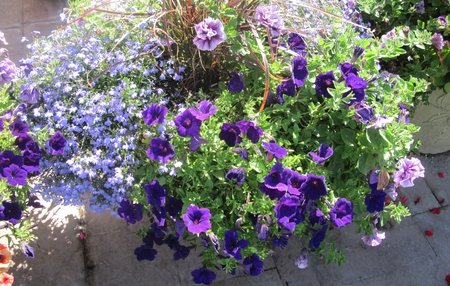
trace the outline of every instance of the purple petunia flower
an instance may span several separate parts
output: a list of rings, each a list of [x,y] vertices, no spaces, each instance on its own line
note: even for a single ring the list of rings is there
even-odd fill
[[[194,137],[199,135],[201,123],[201,120],[198,119],[192,114],[190,109],[187,109],[174,119],[174,124],[178,127],[177,131],[178,131],[179,136],[185,137],[190,136]]]
[[[22,251],[25,257],[33,259],[35,257],[34,254],[34,248],[30,246],[24,242],[22,242],[21,245]]]
[[[254,18],[257,24],[263,25],[269,27],[271,32],[272,37],[273,36],[278,36],[282,28],[282,21],[281,17],[277,14],[276,9],[277,11],[277,5],[259,5],[256,9],[255,11]]]
[[[27,105],[25,103],[21,103],[17,105],[12,112],[13,117],[14,116],[16,116],[20,113],[25,114],[27,110]]]
[[[3,169],[3,173],[7,180],[10,185],[14,186],[18,185],[22,185],[23,186],[27,184],[26,178],[27,176],[27,171],[14,164],[12,164],[7,167]]]
[[[30,135],[26,134],[25,136],[20,136],[16,137],[16,138],[13,145],[17,146],[19,149],[23,151],[26,150],[26,144],[33,141],[33,139]]]
[[[351,61],[351,62],[355,62],[364,52],[364,48],[357,46],[355,46],[353,55]]]
[[[39,198],[35,195],[30,195],[28,198],[27,206],[30,206],[34,208],[43,208],[44,206],[40,203]]]
[[[237,260],[241,260],[242,256],[240,252],[240,249],[244,249],[248,246],[248,242],[245,238],[238,241],[238,234],[235,230],[230,230],[225,232],[224,237],[224,252]]]
[[[385,192],[376,190],[372,190],[372,192],[365,197],[365,203],[367,207],[367,211],[371,213],[377,211],[379,212],[383,210],[386,196],[387,195]]]
[[[17,69],[15,65],[11,60],[7,59],[0,61],[0,87],[6,84],[9,84],[15,77],[17,73]]]
[[[361,238],[365,245],[372,246],[376,246],[380,245],[383,239],[385,239],[385,232],[380,231],[376,229],[375,228],[373,234],[365,236]]]
[[[316,77],[315,84],[315,90],[317,94],[322,95],[327,98],[331,98],[331,94],[329,93],[328,88],[332,88],[333,89],[335,88],[334,83],[336,80],[335,76],[333,72],[334,71],[330,71],[326,73],[325,74],[321,73]]]
[[[402,123],[408,124],[410,121],[409,116],[408,118],[409,113],[409,109],[403,104],[399,104],[400,114],[400,115],[397,120],[397,122]]]
[[[274,245],[283,249],[286,247],[292,234],[290,233],[283,233],[285,234],[281,234],[280,237],[274,236],[272,239],[272,241]]]
[[[205,232],[211,228],[210,218],[211,218],[210,210],[205,208],[198,208],[198,206],[191,204],[187,209],[186,214],[183,215],[183,220],[189,232],[196,234],[198,233]]]
[[[291,170],[287,169],[282,167],[284,166],[280,163],[276,163],[271,169],[271,171],[265,176],[264,181],[266,187],[271,188],[275,188],[279,190],[280,191],[287,191],[288,189],[288,181],[291,177],[292,175]]]
[[[204,267],[197,269],[192,271],[191,274],[193,277],[193,279],[194,283],[199,284],[211,285],[212,283],[216,278],[216,274],[212,271]]]
[[[447,25],[447,21],[445,17],[443,16],[439,16],[437,19],[440,25],[446,27]]]
[[[232,150],[234,151],[232,152],[238,153],[240,157],[244,160],[248,161],[249,159],[249,155],[247,151],[243,148],[236,148]]]
[[[259,139],[264,135],[263,131],[260,127],[256,125],[252,122],[250,126],[248,127],[247,132],[247,136],[250,141],[255,144],[259,142]]]
[[[244,79],[242,74],[234,72],[231,72],[232,77],[231,78],[228,85],[228,90],[231,92],[237,92],[237,93],[241,92],[244,88]]]
[[[223,139],[229,147],[232,147],[242,142],[242,138],[238,135],[242,134],[240,129],[237,125],[228,123],[224,123],[221,128],[221,133],[220,131],[219,137],[222,141]]]
[[[37,147],[32,149],[31,148],[27,148],[26,150],[22,152],[23,162],[22,168],[28,172],[28,173],[37,172],[40,170],[39,165],[41,157],[42,159],[42,154],[39,149],[36,142],[30,142],[26,145],[30,147],[30,145]]]
[[[163,227],[165,225],[165,221],[167,213],[167,209],[163,206],[152,206],[151,211],[152,214],[155,221],[159,227]]]
[[[145,110],[141,113],[145,123],[146,124],[151,126],[157,123],[161,124],[163,123],[165,119],[165,115],[166,115],[168,110],[166,107],[153,104],[150,106]]]
[[[63,136],[58,130],[49,140],[50,152],[53,155],[62,155],[64,151],[64,149],[66,145],[66,140]]]
[[[326,144],[325,143],[321,143],[318,150],[318,154],[314,152],[309,152],[308,155],[312,157],[313,161],[317,163],[318,164],[323,166],[326,160],[330,158],[333,154],[333,149]]]
[[[243,265],[244,269],[243,270],[245,274],[253,276],[257,276],[261,274],[263,269],[264,263],[257,254],[256,255],[255,253],[250,256],[246,257],[243,261]]]
[[[13,114],[12,110],[8,109],[10,110],[5,111],[3,115],[1,117],[0,115],[0,120],[4,120],[5,121],[10,122],[10,121],[12,118],[12,112]]]
[[[339,228],[351,223],[353,218],[355,214],[353,211],[353,204],[349,201],[344,198],[339,198],[336,202],[334,207],[330,209],[330,220],[333,224],[334,226]]]
[[[372,124],[367,125],[366,128],[372,128],[379,129],[384,127],[388,124],[392,122],[393,122],[394,118],[382,115],[380,115],[376,114],[371,120],[370,123]]]
[[[299,208],[300,204],[300,199],[296,196],[292,196],[288,194],[285,194],[274,208],[274,215],[277,219],[278,224],[280,224],[291,232],[295,229],[295,226],[304,220],[304,215],[301,213]]]
[[[134,224],[142,220],[143,216],[142,208],[142,204],[134,204],[125,198],[121,201],[120,206],[117,211],[119,216],[123,218],[127,223]]]
[[[262,145],[267,152],[268,152],[267,157],[267,161],[269,161],[274,157],[280,159],[284,158],[287,154],[287,150],[286,149],[281,147],[275,143],[273,143],[262,141]]]
[[[8,150],[4,150],[6,151],[0,152],[0,177],[7,178],[4,174],[4,168],[5,168],[9,167],[12,163],[22,168],[24,160],[23,162],[23,156],[15,155],[12,151]]]
[[[146,245],[142,245],[134,250],[134,254],[135,254],[138,261],[147,260],[152,261],[154,260],[157,253],[157,250],[154,249],[150,246]]]
[[[297,56],[295,57],[294,57],[291,63],[292,71],[292,78],[296,86],[299,87],[303,86],[305,81],[308,76],[307,62],[306,59],[301,56]]]
[[[191,114],[201,121],[209,119],[211,116],[215,114],[217,110],[217,106],[215,106],[209,101],[202,101],[197,105],[197,109],[193,108],[190,109]]]
[[[15,202],[11,202],[11,203],[4,201],[3,200],[2,204],[4,208],[3,211],[3,215],[4,215],[2,220],[6,220],[14,224],[15,224],[21,219],[22,213],[19,203]]]
[[[148,184],[144,185],[144,189],[147,195],[147,202],[153,206],[164,206],[167,193],[166,189],[161,186],[157,180],[155,180]]]
[[[303,56],[307,55],[306,54],[305,49],[306,49],[306,45],[302,37],[296,33],[291,33],[290,32],[289,37],[287,42],[290,49],[295,52]]]
[[[181,212],[183,205],[183,204],[182,200],[177,199],[173,197],[170,197],[166,202],[166,209],[170,216],[175,217]]]
[[[353,74],[357,76],[358,76],[358,72],[357,70],[352,64],[348,63],[343,63],[345,64],[338,64],[338,66],[343,78],[346,80],[349,74]]]
[[[29,131],[29,127],[18,118],[17,118],[9,125],[9,129],[14,136],[26,136],[28,131]]]
[[[302,175],[295,171],[291,171],[291,176],[288,181],[288,192],[293,195],[297,195],[297,196],[301,194],[299,190],[301,186],[306,180],[307,177],[304,175]]]
[[[319,248],[319,247],[321,243],[325,238],[325,236],[329,226],[327,224],[313,234],[311,239],[309,242],[309,247],[311,248],[315,248],[315,249]]]
[[[232,168],[226,175],[226,179],[230,180],[235,179],[238,186],[242,187],[243,184],[245,179],[245,168]]]
[[[367,88],[368,84],[365,80],[356,75],[352,73],[349,73],[346,79],[346,86],[351,88],[351,90],[343,94],[343,97],[347,97],[350,93],[353,93],[353,98],[350,102],[350,104],[352,104],[356,102],[360,102],[365,99],[366,94],[365,93],[365,89]]]
[[[309,220],[311,225],[314,226],[315,224],[324,225],[327,221],[327,220],[321,210],[317,208],[313,208],[309,214]]]
[[[197,24],[196,24],[194,28],[196,33],[196,35],[193,41],[199,50],[204,51],[212,51],[221,43],[226,40],[226,35],[223,25],[219,19],[214,19],[209,17]]]
[[[397,165],[397,169],[394,173],[394,182],[396,187],[400,186],[405,187],[410,187],[415,186],[413,182],[416,178],[420,177],[424,177],[425,170],[421,163],[419,159],[415,158],[407,159],[409,158],[404,158],[399,161]]]
[[[295,95],[296,91],[296,87],[292,78],[290,78],[282,81],[280,85],[279,84],[276,90],[276,93],[278,97],[278,101],[281,106],[284,102],[282,95],[285,94],[292,97]]]
[[[266,224],[262,224],[260,230],[258,232],[258,239],[261,241],[266,241],[267,237],[270,235],[270,231],[267,225]]]
[[[174,151],[172,145],[167,141],[163,140],[159,138],[153,138],[150,143],[150,147],[147,151],[147,154],[149,158],[153,160],[157,160],[165,164],[174,157]]]
[[[316,200],[320,198],[321,196],[325,196],[328,193],[325,182],[325,177],[323,176],[317,176],[313,174],[308,174],[307,177],[306,181],[302,184],[299,191],[312,200]]]
[[[172,250],[175,250],[175,252],[173,255],[174,260],[176,261],[178,260],[187,258],[190,253],[190,249],[187,247],[183,245],[178,245]]]
[[[21,91],[18,96],[21,101],[29,102],[31,104],[35,104],[39,100],[40,94],[38,90],[34,87],[30,88],[28,88],[24,90]]]
[[[439,33],[435,33],[430,40],[431,42],[438,50],[442,50],[444,46],[445,43],[444,42],[443,36]]]
[[[283,197],[286,192],[284,191],[280,191],[279,189],[275,188],[269,188],[263,183],[262,182],[259,186],[260,191],[264,194],[268,196],[272,200],[279,199]]]
[[[373,109],[367,105],[362,101],[362,102],[354,104],[355,116],[355,120],[364,124],[366,124],[370,122],[370,121],[374,116]]]

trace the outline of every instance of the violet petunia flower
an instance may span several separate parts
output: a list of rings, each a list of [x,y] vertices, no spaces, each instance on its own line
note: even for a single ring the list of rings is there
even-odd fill
[[[347,63],[347,62],[343,64],[338,64],[338,66],[343,78],[346,80],[349,74],[353,74],[357,76],[358,76],[358,72],[356,68],[350,63]]]
[[[313,208],[309,214],[309,221],[312,226],[313,226],[316,224],[320,225],[324,225],[328,221],[324,216],[324,215],[321,210],[317,208]]]
[[[392,117],[381,115],[376,114],[371,120],[369,125],[366,126],[366,128],[372,128],[379,129],[384,127],[388,124],[394,121],[394,118]]]
[[[233,168],[225,175],[226,179],[230,180],[235,179],[238,186],[242,187],[243,184],[246,176],[245,173],[245,168]]]
[[[321,143],[318,150],[318,153],[313,152],[309,152],[308,155],[312,157],[313,161],[317,163],[318,164],[323,166],[326,160],[330,158],[333,154],[334,153],[333,149],[326,144],[325,143]]]
[[[162,227],[165,225],[165,221],[167,213],[167,209],[163,206],[152,206],[151,210],[150,210],[157,225],[157,226]]]
[[[6,111],[5,111],[3,115],[1,117],[0,115],[0,120],[4,120],[5,121],[10,122],[10,119],[11,121],[13,114],[11,113],[13,113],[11,109],[10,109]]]
[[[365,203],[367,207],[367,211],[371,213],[372,213],[376,211],[381,212],[384,208],[385,199],[387,194],[385,192],[376,190],[372,190],[372,192],[365,197]]]
[[[240,252],[240,249],[244,249],[248,246],[248,242],[245,238],[240,240],[238,240],[238,234],[235,230],[230,230],[225,232],[224,237],[224,247],[223,251],[231,257],[232,257],[237,260],[241,260],[242,256]]]
[[[8,183],[13,186],[19,185],[23,186],[27,184],[26,178],[27,176],[27,171],[14,164],[12,164],[7,167],[3,169],[3,173],[6,178]]]
[[[325,182],[325,177],[323,176],[317,176],[313,174],[308,174],[307,177],[306,181],[302,184],[299,190],[302,193],[310,199],[312,200],[316,200],[320,198],[321,196],[325,196],[328,192]]]
[[[355,62],[364,52],[364,48],[357,46],[355,46],[353,55],[351,61],[351,62]]]
[[[190,136],[194,137],[199,135],[201,123],[201,120],[198,119],[192,114],[190,109],[187,109],[184,111],[174,119],[174,123],[177,128],[178,135],[184,137]]]
[[[288,190],[287,188],[288,193],[292,194],[297,196],[301,194],[299,190],[301,186],[306,180],[307,177],[304,175],[302,175],[295,171],[291,171],[291,176],[288,181]]]
[[[137,204],[131,202],[125,198],[123,198],[117,211],[119,216],[123,218],[127,223],[134,224],[142,220],[143,216],[142,208],[142,204],[137,203]]]
[[[27,111],[27,107],[26,103],[21,103],[17,105],[12,112],[13,117],[14,116],[16,116],[20,113],[25,114]]]
[[[152,248],[152,247],[146,245],[142,245],[134,250],[134,254],[135,254],[138,261],[147,260],[152,261],[154,260],[157,253],[157,250]]]
[[[238,135],[242,134],[240,129],[237,125],[228,123],[224,123],[221,128],[221,133],[220,131],[219,137],[222,141],[223,139],[229,147],[232,147],[242,142],[242,138]]]
[[[6,84],[8,84],[12,82],[12,81],[15,77],[17,73],[17,69],[15,65],[11,60],[7,59],[0,61],[0,87]]]
[[[243,261],[243,270],[245,274],[253,276],[257,276],[261,274],[263,269],[264,263],[257,254],[254,253],[250,256],[246,257]]]
[[[264,181],[265,186],[269,188],[272,188],[277,189],[280,191],[287,191],[288,189],[288,180],[291,178],[292,174],[291,170],[287,169],[282,167],[284,166],[280,163],[276,163],[271,169],[269,173],[265,176]]]
[[[21,219],[22,215],[22,211],[20,206],[19,203],[15,202],[9,202],[3,201],[2,204],[4,208],[3,211],[3,215],[4,215],[2,220],[6,220],[14,224],[15,224]]]
[[[41,169],[39,164],[42,157],[42,154],[39,149],[36,142],[28,142],[33,144],[27,144],[28,146],[33,145],[37,146],[38,147],[34,150],[28,149],[28,148],[22,152],[23,162],[22,168],[28,172],[28,173],[37,172]]]
[[[197,106],[197,108],[191,108],[190,110],[191,114],[201,121],[209,119],[211,116],[215,114],[217,110],[217,106],[215,106],[209,101],[201,101]]]
[[[335,88],[334,83],[336,80],[335,76],[333,72],[334,71],[330,71],[326,73],[325,74],[321,73],[316,77],[315,84],[315,89],[316,93],[323,96],[327,98],[331,98],[332,97],[328,90],[328,88],[334,89]]]
[[[295,86],[299,87],[303,86],[308,76],[307,62],[306,59],[301,56],[297,56],[295,57],[294,57],[291,63],[292,71],[292,78],[294,82]]]
[[[339,198],[336,202],[333,208],[331,208],[330,213],[330,220],[333,224],[334,226],[339,228],[351,223],[353,218],[355,214],[353,211],[353,205],[351,202],[344,198]]]
[[[147,199],[148,203],[152,205],[153,206],[164,206],[167,193],[166,189],[161,186],[157,180],[153,180],[150,184],[145,184],[144,187],[145,193],[146,191]]]
[[[440,33],[435,33],[430,40],[433,45],[439,50],[442,50],[444,46],[445,43],[443,37]]]
[[[280,237],[274,236],[273,235],[272,241],[274,245],[283,249],[287,246],[288,243],[290,238],[293,235],[290,233],[285,233],[280,235]]]
[[[414,186],[413,182],[416,178],[423,177],[425,170],[421,163],[419,159],[415,158],[407,159],[409,158],[404,158],[399,161],[397,165],[397,169],[394,173],[394,182],[396,187],[401,186],[405,188]]]
[[[209,141],[199,136],[192,136],[190,140],[190,146],[189,150],[190,152],[194,152],[197,151],[201,144],[205,144],[209,143]]]
[[[0,152],[0,177],[7,178],[4,174],[4,169],[8,167],[12,164],[14,164],[20,167],[22,167],[24,163],[24,160],[22,156],[16,155],[11,151],[10,150],[6,150],[2,152]]]
[[[355,120],[364,124],[368,124],[374,116],[373,109],[362,101],[362,102],[354,104],[355,116]]]
[[[281,106],[284,102],[282,95],[285,94],[292,97],[295,95],[296,91],[296,87],[292,78],[288,78],[290,79],[284,79],[278,86],[276,90],[276,93],[278,98],[278,102]]]
[[[300,208],[300,199],[296,196],[292,196],[288,194],[285,194],[274,208],[274,215],[277,219],[277,223],[287,229],[288,231],[293,232],[296,226],[304,220],[304,216]]]
[[[24,242],[22,242],[21,245],[22,251],[25,257],[33,259],[35,257],[34,254],[34,248],[30,246]]]
[[[40,97],[40,94],[38,90],[34,87],[30,88],[28,88],[24,90],[21,91],[18,96],[21,101],[29,102],[31,104],[36,104]]]
[[[49,140],[50,152],[53,155],[62,155],[64,151],[64,149],[66,145],[66,140],[63,136],[58,130]]]
[[[237,153],[242,159],[248,161],[249,159],[249,155],[248,151],[243,148],[237,148],[233,149],[233,152]]]
[[[270,234],[270,231],[267,225],[266,224],[262,224],[260,230],[258,232],[258,239],[261,241],[266,241]]]
[[[287,191],[280,191],[279,189],[275,188],[269,188],[263,183],[262,182],[259,186],[260,191],[264,194],[268,196],[272,200],[279,199],[283,197],[286,192]]]
[[[194,283],[199,284],[211,285],[212,283],[216,278],[216,274],[212,271],[206,268],[207,267],[203,267],[192,271],[191,274],[193,277],[193,279]]]
[[[29,131],[29,127],[18,118],[17,118],[9,125],[9,129],[14,136],[26,136],[28,131]]]
[[[375,228],[373,234],[365,236],[361,238],[365,245],[372,246],[376,246],[380,245],[383,239],[385,239],[385,232],[380,231],[376,229]]]
[[[197,24],[196,24],[194,28],[196,33],[196,35],[193,41],[199,50],[204,51],[213,51],[221,43],[226,40],[227,37],[224,29],[223,25],[219,19],[214,19],[209,17]]]
[[[400,114],[400,115],[397,120],[397,122],[402,123],[408,124],[410,121],[409,116],[408,118],[409,113],[409,109],[403,104],[399,104]]]
[[[153,160],[157,160],[165,164],[174,157],[174,151],[172,145],[167,141],[163,140],[159,138],[153,138],[150,143],[150,147],[147,151],[147,154],[149,158]]]
[[[313,249],[315,249],[319,248],[321,243],[325,238],[325,236],[329,226],[327,224],[313,234],[311,239],[309,242],[309,247]]]
[[[254,18],[257,24],[263,25],[268,27],[269,29],[270,27],[271,35],[273,36],[277,36],[280,34],[282,27],[283,23],[281,17],[277,14],[276,9],[277,11],[277,5],[259,5],[256,9],[255,11]]]
[[[25,136],[20,136],[16,137],[15,141],[14,141],[13,145],[17,146],[19,149],[23,151],[26,150],[26,144],[33,141],[33,139],[30,135],[26,134]]]
[[[284,158],[287,154],[287,150],[286,149],[281,147],[275,143],[268,142],[262,141],[262,145],[267,152],[268,152],[267,157],[267,161],[269,161],[274,157],[280,159]]]
[[[142,116],[144,119],[145,124],[152,126],[158,123],[161,124],[163,123],[165,119],[165,115],[166,115],[168,110],[166,107],[157,105],[153,104],[147,108],[147,109],[141,112]]]
[[[346,86],[351,88],[351,90],[343,94],[343,97],[347,97],[348,95],[352,93],[354,98],[350,101],[350,105],[356,102],[360,102],[365,99],[366,94],[365,93],[365,89],[366,89],[368,85],[367,81],[352,73],[349,73],[346,79]]]
[[[174,217],[178,216],[179,213],[180,215],[183,205],[183,204],[182,200],[177,199],[173,197],[169,197],[169,199],[167,200],[165,205],[168,213],[169,213],[170,216]]]
[[[185,214],[183,216],[183,220],[189,232],[196,234],[203,232],[205,232],[211,228],[210,218],[211,218],[210,210],[205,208],[198,208],[198,206],[191,204],[187,209]]]
[[[234,92],[238,93],[244,90],[244,79],[242,74],[234,72],[231,72],[232,77],[231,78],[228,85],[228,89],[230,92]]]
[[[263,130],[252,122],[250,126],[248,127],[247,132],[247,136],[250,141],[255,144],[259,142],[259,140],[264,134]]]
[[[290,49],[300,55],[304,56],[306,55],[305,48],[306,50],[306,45],[303,39],[299,34],[295,33],[290,33],[287,42]]]
[[[446,27],[448,23],[447,22],[446,18],[443,16],[439,16],[437,19],[440,25]]]

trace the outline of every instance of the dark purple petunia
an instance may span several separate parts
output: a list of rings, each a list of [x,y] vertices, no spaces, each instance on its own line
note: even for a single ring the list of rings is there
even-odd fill
[[[316,200],[320,198],[321,196],[325,196],[328,193],[325,182],[325,177],[323,176],[317,176],[313,174],[308,174],[307,177],[306,181],[302,184],[300,188],[300,192],[302,193],[310,199],[312,200]]]
[[[269,196],[269,198],[273,200],[282,198],[286,192],[285,191],[281,191],[276,188],[269,188],[263,183],[262,182],[259,186],[260,191],[264,194],[268,196]]]
[[[223,25],[219,19],[214,19],[209,17],[197,24],[196,24],[194,28],[196,33],[196,35],[193,41],[199,50],[204,51],[212,51],[221,43],[226,40],[226,35]]]
[[[14,145],[18,147],[22,151],[26,149],[26,144],[31,141],[33,141],[33,139],[30,135],[26,134],[25,136],[20,136],[16,137],[15,142],[14,140]]]
[[[21,101],[29,102],[31,104],[36,104],[40,97],[40,94],[38,90],[34,87],[30,88],[28,88],[24,90],[21,91],[18,96]]]
[[[245,168],[233,168],[225,175],[226,179],[230,180],[235,179],[238,186],[242,187],[243,184],[246,176],[245,173]]]
[[[28,199],[27,206],[30,206],[34,208],[42,208],[45,206],[41,205],[41,204],[38,197],[35,195],[30,195]]]
[[[15,224],[21,219],[22,215],[22,211],[18,202],[11,202],[11,203],[4,201],[3,200],[2,204],[4,208],[3,211],[3,215],[4,215],[2,220],[6,220],[14,224]]]
[[[163,140],[159,138],[153,138],[150,143],[150,147],[147,151],[147,154],[149,158],[153,160],[157,160],[165,164],[174,157],[174,151],[172,145],[167,141]]]
[[[238,153],[240,157],[244,160],[248,161],[249,159],[249,155],[247,151],[243,148],[236,148],[232,150],[234,151],[232,152]]]
[[[230,230],[225,232],[224,237],[224,247],[223,252],[238,260],[242,260],[242,256],[240,252],[240,249],[244,249],[248,246],[248,242],[245,238],[240,240],[238,240],[238,234],[235,230]]]
[[[255,253],[250,256],[246,257],[243,261],[244,273],[248,275],[255,276],[261,275],[264,264],[264,263],[256,253],[255,255]]]
[[[258,126],[252,123],[252,125],[248,127],[247,132],[247,136],[250,141],[255,144],[259,142],[259,140],[264,134],[262,129]]]
[[[121,201],[120,206],[117,211],[119,216],[123,218],[127,223],[134,224],[142,220],[143,216],[142,208],[142,204],[138,204],[140,203],[134,204],[125,198]]]
[[[349,74],[353,74],[357,76],[358,76],[358,72],[357,70],[352,64],[348,63],[343,63],[345,64],[339,64],[338,66],[343,78],[346,79]]]
[[[172,234],[169,234],[164,240],[164,244],[167,244],[168,246],[171,250],[175,250],[178,246],[180,246],[179,242],[177,237]]]
[[[187,208],[186,212],[183,216],[183,220],[189,232],[196,234],[198,233],[205,232],[211,228],[210,218],[211,218],[210,210],[205,208],[198,208],[198,206],[192,204]]]
[[[62,155],[64,151],[64,149],[66,145],[66,140],[60,132],[58,131],[49,139],[49,143],[50,149],[52,155]]]
[[[333,154],[334,153],[333,149],[326,144],[325,143],[321,143],[318,150],[318,153],[313,152],[309,152],[308,155],[312,157],[313,161],[317,163],[318,164],[323,166],[326,160],[330,158]]]
[[[193,279],[194,283],[199,284],[211,285],[212,283],[216,278],[216,274],[212,271],[204,267],[197,269],[192,271],[191,274],[193,277]]]
[[[353,55],[351,61],[351,62],[355,62],[364,52],[364,48],[357,46],[355,46]]]
[[[246,120],[247,119],[242,119],[235,124],[239,129],[241,133],[241,134],[245,134],[249,128],[250,126],[254,125],[254,123]]]
[[[293,235],[290,233],[283,233],[285,234],[281,234],[280,237],[274,236],[272,239],[272,241],[274,245],[283,249],[287,246],[288,243],[290,238]]]
[[[305,49],[306,49],[306,45],[303,39],[299,34],[295,33],[291,33],[290,32],[289,37],[287,42],[290,49],[295,52],[303,56],[307,55],[306,54]]]
[[[3,169],[3,173],[5,177],[6,177],[9,184],[13,186],[19,185],[23,186],[27,184],[26,178],[27,176],[27,171],[14,164],[12,164],[7,167]]]
[[[385,192],[376,190],[372,190],[372,192],[365,197],[365,203],[367,207],[367,211],[371,213],[372,213],[376,211],[381,212],[384,208],[385,199],[387,194]]]
[[[356,75],[352,73],[349,73],[346,79],[346,86],[351,88],[351,90],[343,94],[343,97],[347,97],[348,95],[352,93],[354,98],[350,101],[350,105],[356,102],[360,102],[364,100],[366,95],[365,92],[366,87],[367,88],[368,84],[365,80]]]
[[[22,152],[23,162],[22,168],[28,172],[29,173],[37,172],[41,169],[39,164],[42,157],[42,154],[39,149],[35,150],[30,150],[28,149]],[[34,144],[27,144],[28,146],[32,145],[36,145],[37,147],[37,143],[33,142],[32,143]]]
[[[144,189],[147,195],[147,202],[153,206],[164,206],[167,193],[166,189],[164,189],[156,179],[149,184],[144,185]]]
[[[194,152],[198,150],[198,148],[202,145],[200,144],[205,144],[209,143],[209,141],[199,136],[192,136],[190,140],[190,146],[189,150],[190,152]]]
[[[403,123],[408,124],[410,121],[409,116],[408,118],[409,113],[409,109],[403,104],[399,104],[400,114],[400,115],[397,120],[399,123]]]
[[[35,257],[34,254],[34,248],[30,246],[24,242],[22,242],[21,245],[22,251],[25,257],[33,259]]]
[[[191,108],[190,110],[191,114],[201,121],[209,119],[211,116],[215,114],[217,110],[217,106],[215,106],[209,101],[201,101],[197,106],[197,108]]]
[[[288,187],[288,181],[292,175],[290,170],[286,168],[283,168],[282,164],[280,163],[276,163],[271,169],[271,171],[265,176],[264,181],[265,185],[270,188],[275,188],[281,191],[287,191]]]
[[[175,252],[173,255],[174,260],[177,261],[181,259],[183,259],[183,260],[188,257],[190,253],[190,249],[187,247],[183,245],[178,245],[172,250],[175,250]]]
[[[315,89],[316,93],[323,96],[327,98],[331,98],[332,97],[328,90],[328,88],[332,88],[333,89],[335,88],[334,83],[336,80],[335,76],[333,72],[334,71],[330,71],[326,73],[325,74],[321,73],[316,77],[315,84]]]
[[[292,97],[295,95],[296,91],[296,87],[292,78],[290,78],[282,81],[280,85],[277,86],[276,93],[278,98],[278,102],[281,106],[284,102],[282,95],[285,94]]]
[[[9,167],[12,163],[20,167],[22,167],[24,162],[23,157],[18,155],[15,155],[12,151],[8,150],[4,150],[6,151],[0,152],[0,177],[7,178],[4,174],[4,168],[5,168]]]
[[[163,123],[165,119],[165,115],[166,115],[168,110],[166,107],[153,104],[150,106],[145,110],[141,113],[145,123],[146,124],[151,126],[157,123],[161,124]]]
[[[179,215],[181,211],[182,210],[183,204],[182,200],[177,199],[173,197],[170,197],[166,202],[166,209],[170,216],[175,217]]]
[[[178,129],[177,129],[179,136],[185,137],[190,136],[194,137],[199,135],[201,123],[201,120],[198,119],[192,114],[190,109],[186,109],[186,110],[176,117],[175,116],[174,122]]]
[[[242,138],[238,135],[242,134],[240,129],[236,124],[224,123],[221,128],[221,133],[220,131],[219,137],[222,141],[223,139],[229,147],[232,147],[242,142]]]
[[[181,240],[186,229],[186,225],[185,225],[183,220],[177,219],[175,219],[175,232],[179,238],[179,240]]]
[[[268,152],[267,157],[267,161],[269,161],[274,157],[280,159],[284,158],[287,154],[287,150],[286,149],[281,147],[275,143],[268,142],[262,141],[262,145],[264,149]]]
[[[373,109],[362,101],[362,102],[354,104],[355,114],[355,120],[364,124],[368,124],[374,116]]]
[[[147,260],[152,261],[154,260],[157,253],[157,250],[156,250],[151,247],[146,245],[142,245],[134,250],[134,254],[135,254],[138,261]]]
[[[165,225],[165,221],[167,213],[167,211],[165,207],[163,206],[152,206],[151,211],[152,214],[155,221],[159,227],[163,227]]]
[[[234,72],[231,72],[232,77],[231,78],[228,85],[228,90],[231,92],[237,92],[237,93],[241,92],[244,88],[244,79],[242,74]]]
[[[336,202],[334,207],[330,209],[330,220],[333,224],[334,226],[339,228],[351,223],[353,218],[355,214],[353,211],[353,205],[351,202],[344,198],[339,198]]]
[[[311,239],[309,242],[309,247],[311,248],[315,248],[315,249],[319,248],[319,247],[321,243],[325,238],[325,236],[329,226],[327,224],[313,234]]]
[[[307,177],[304,175],[302,175],[295,171],[291,171],[291,176],[289,180],[288,181],[288,192],[293,195],[297,195],[297,196],[301,194],[299,190],[301,186],[306,180]]]
[[[306,59],[301,56],[298,56],[294,57],[291,63],[292,69],[292,78],[294,82],[295,86],[299,87],[303,86],[305,81],[308,76],[307,62]]]
[[[297,224],[298,224],[304,220],[304,216],[301,213],[299,209],[300,204],[300,200],[298,197],[289,195],[290,194],[285,194],[274,208],[274,215],[277,219],[278,223],[287,229],[292,232]]]
[[[26,136],[28,131],[29,131],[29,127],[18,118],[17,118],[9,125],[9,129],[14,136]]]
[[[324,225],[327,221],[327,220],[321,210],[317,208],[313,208],[309,214],[309,220],[311,225],[314,226],[315,224]]]

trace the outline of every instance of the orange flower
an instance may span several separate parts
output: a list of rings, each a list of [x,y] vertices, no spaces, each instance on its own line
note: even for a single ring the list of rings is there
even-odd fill
[[[1,273],[0,276],[0,286],[11,286],[13,284],[14,280],[14,276],[11,275],[6,273]]]
[[[12,262],[11,260],[12,256],[10,252],[7,247],[1,244],[0,245],[0,273],[8,271],[9,267],[11,266]]]

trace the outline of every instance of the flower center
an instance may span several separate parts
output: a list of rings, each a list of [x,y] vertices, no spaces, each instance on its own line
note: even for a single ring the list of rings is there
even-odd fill
[[[162,147],[161,149],[163,153],[167,153],[168,150],[167,147]]]
[[[324,83],[327,87],[330,87],[332,84],[331,80],[327,79],[329,80],[325,80]]]
[[[196,219],[193,221],[195,225],[198,225],[199,224],[199,220],[197,219]]]
[[[185,127],[191,127],[192,123],[193,122],[189,119],[186,119],[184,123]]]

